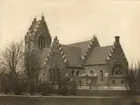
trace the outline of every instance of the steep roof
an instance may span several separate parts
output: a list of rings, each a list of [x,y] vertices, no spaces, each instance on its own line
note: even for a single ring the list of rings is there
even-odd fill
[[[80,67],[81,67],[81,62],[82,64],[81,59],[81,48],[69,46],[67,45],[62,45],[62,47],[67,59],[68,59],[69,65],[69,66]]]
[[[103,47],[95,47],[93,51],[89,57],[86,62],[86,65],[90,65],[101,64],[105,64],[106,62],[105,61],[109,53],[109,52],[112,48],[112,46],[105,46]]]
[[[45,20],[44,16],[42,15],[40,20],[37,20],[35,17],[34,20],[33,19],[32,23],[28,31],[29,33],[34,34],[38,31],[40,30],[41,32],[42,30],[39,29],[45,28],[46,32],[47,30],[49,34],[49,30]]]
[[[87,48],[90,41],[91,40],[88,40],[86,41],[79,42],[70,44],[67,45],[70,46],[81,48],[81,55],[84,55],[85,51]]]
[[[36,22],[32,24],[31,29],[31,33],[35,31],[35,30],[39,24],[39,21],[36,21]]]
[[[58,38],[57,40],[57,36],[54,40],[53,44],[59,49],[60,53],[62,56],[62,58],[66,64],[67,63],[69,66],[76,67],[82,67],[83,62],[86,65],[91,65],[106,64],[106,61],[111,59],[112,53],[113,53],[115,48],[117,47],[115,46],[121,46],[115,42],[114,45],[100,47],[98,43],[98,41],[95,37],[94,40],[81,42],[65,45],[60,44]],[[45,54],[47,54],[49,50],[48,48],[46,52]],[[87,57],[87,58],[85,57],[86,55]],[[45,58],[47,57],[42,57]],[[83,56],[84,54],[84,58]]]

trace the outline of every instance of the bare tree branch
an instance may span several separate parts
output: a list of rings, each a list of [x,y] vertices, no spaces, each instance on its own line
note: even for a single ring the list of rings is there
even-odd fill
[[[24,48],[23,45],[23,41],[19,42],[21,43],[17,42],[13,42],[9,44],[8,45],[4,50],[4,51],[1,52],[0,57],[0,66],[3,68],[5,68],[6,72],[14,74],[17,78],[18,76],[17,71],[21,69],[22,68],[18,68],[19,66],[17,65],[20,65],[20,62],[23,57]]]

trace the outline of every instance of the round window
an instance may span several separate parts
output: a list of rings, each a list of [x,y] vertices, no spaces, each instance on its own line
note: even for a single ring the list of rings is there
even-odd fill
[[[112,71],[112,75],[122,75],[123,73],[123,68],[120,64],[116,64],[113,68]]]

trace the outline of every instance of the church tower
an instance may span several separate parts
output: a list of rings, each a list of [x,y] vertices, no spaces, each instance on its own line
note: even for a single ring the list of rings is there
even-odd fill
[[[50,48],[51,43],[52,39],[51,34],[50,36],[49,30],[46,23],[45,19],[46,18],[42,15],[40,20],[37,20],[36,17],[34,18],[30,27],[28,30],[28,31],[25,37],[25,50],[28,49],[33,49],[42,50],[46,48]]]

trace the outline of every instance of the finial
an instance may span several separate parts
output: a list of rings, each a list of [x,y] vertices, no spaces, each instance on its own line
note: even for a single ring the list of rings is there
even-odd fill
[[[115,42],[118,43],[119,43],[120,36],[115,36]]]
[[[58,39],[56,35],[54,38],[54,40],[57,40]]]
[[[96,35],[93,35],[93,38],[94,40],[97,39]]]
[[[96,31],[93,35],[93,39],[97,39],[97,35],[96,37],[97,33]]]
[[[44,16],[42,11],[41,19],[44,20]]]
[[[36,16],[35,16],[33,20],[33,22],[36,22],[37,21]]]

